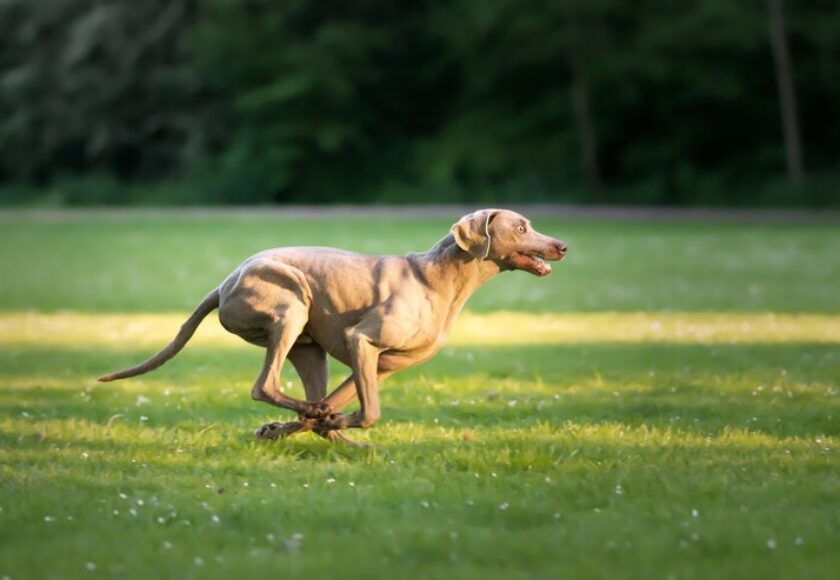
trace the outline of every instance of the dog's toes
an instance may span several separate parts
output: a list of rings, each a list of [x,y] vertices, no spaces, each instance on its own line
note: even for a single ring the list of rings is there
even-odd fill
[[[278,430],[276,426],[280,425],[280,423],[269,423],[259,427],[254,431],[254,435],[259,439],[274,439],[277,437],[276,433]]]
[[[254,434],[258,439],[269,440],[274,440],[286,437],[303,430],[303,423],[296,421],[291,422],[274,422],[263,425],[255,430]]]

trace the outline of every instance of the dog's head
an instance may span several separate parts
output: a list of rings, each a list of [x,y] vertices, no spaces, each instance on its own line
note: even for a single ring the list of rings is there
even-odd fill
[[[543,278],[551,273],[551,266],[545,262],[561,260],[567,252],[567,245],[563,242],[540,233],[533,229],[528,219],[512,211],[495,209],[485,209],[468,214],[452,226],[451,231],[458,246],[479,260],[494,260],[504,269],[516,269],[526,271]]]

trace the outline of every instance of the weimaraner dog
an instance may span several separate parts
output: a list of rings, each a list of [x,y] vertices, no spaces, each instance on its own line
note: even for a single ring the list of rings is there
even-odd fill
[[[542,278],[552,273],[547,261],[563,259],[568,245],[536,231],[525,217],[508,210],[486,209],[466,215],[453,225],[449,234],[427,252],[396,256],[366,256],[330,248],[304,247],[269,249],[248,259],[203,300],[181,328],[174,340],[156,355],[138,366],[99,378],[104,382],[140,375],[161,366],[182,349],[206,315],[218,307],[220,322],[227,330],[267,350],[264,366],[252,389],[252,398],[299,413],[297,421],[265,424],[255,432],[259,438],[274,439],[310,429],[329,439],[344,439],[342,428],[368,428],[380,418],[378,383],[392,373],[428,360],[444,345],[455,320],[472,292],[503,270],[524,270]],[[306,402],[286,395],[279,385],[280,369],[288,357],[297,371],[305,388]],[[352,373],[327,397],[327,354],[352,368]],[[361,409],[351,414],[339,413],[358,395]]]

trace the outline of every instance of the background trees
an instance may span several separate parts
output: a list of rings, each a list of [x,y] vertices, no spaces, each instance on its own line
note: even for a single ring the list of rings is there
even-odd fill
[[[724,2],[719,0],[643,0],[630,4],[613,0],[451,0],[388,1],[150,0],[140,3],[129,0],[5,0],[0,6],[0,176],[6,201],[34,186],[67,203],[162,201],[200,202],[378,200],[537,200],[691,204],[832,204],[840,174],[840,98],[840,4],[826,0]]]

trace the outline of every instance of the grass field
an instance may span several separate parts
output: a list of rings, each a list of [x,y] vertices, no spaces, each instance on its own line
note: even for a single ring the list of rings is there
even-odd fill
[[[392,377],[383,387],[383,420],[370,431],[351,435],[373,445],[368,450],[333,446],[310,434],[270,444],[254,441],[252,429],[283,414],[250,400],[250,392],[263,352],[225,333],[211,315],[184,352],[160,370],[136,379],[102,386],[93,377],[136,363],[169,341],[188,311],[243,258],[265,247],[308,244],[333,245],[375,254],[428,249],[451,223],[439,220],[128,219],[105,221],[5,220],[0,228],[0,578],[286,578],[332,576],[355,578],[835,578],[840,562],[840,234],[835,226],[568,222],[534,219],[537,227],[570,243],[570,254],[545,281],[517,272],[499,276],[474,297],[447,347],[431,362]],[[291,368],[283,372],[292,394],[303,395]]]

